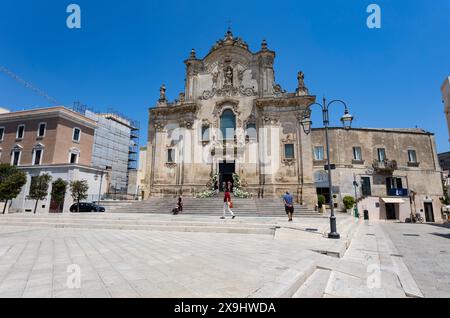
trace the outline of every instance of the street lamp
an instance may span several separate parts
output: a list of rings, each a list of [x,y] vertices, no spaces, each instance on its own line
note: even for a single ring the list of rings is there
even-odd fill
[[[355,218],[359,218],[358,201],[358,189],[359,185],[356,179],[356,175],[354,173],[354,182],[353,182],[355,193],[355,201],[354,214]]]
[[[352,115],[350,115],[346,105],[344,116],[341,118],[341,122],[342,122],[344,127],[346,130],[350,130],[353,120],[354,119]]]
[[[100,212],[100,204],[101,196],[102,186],[104,171],[105,170],[101,169],[100,180],[99,192],[98,197],[97,208],[97,212]],[[96,182],[98,180],[99,176],[96,174],[94,178]]]
[[[334,212],[333,194],[332,185],[331,165],[330,158],[330,151],[328,134],[329,120],[329,108],[332,104],[336,103],[340,103],[344,106],[345,110],[344,114],[341,118],[341,122],[346,130],[352,129],[350,128],[354,118],[350,114],[346,103],[341,100],[333,100],[327,104],[325,97],[324,96],[322,104],[318,103],[313,103],[307,106],[303,114],[301,122],[305,134],[309,135],[311,132],[312,123],[311,118],[311,106],[318,105],[322,110],[323,120],[323,124],[325,128],[326,146],[327,153],[328,171],[328,177],[330,193],[330,203],[331,207],[330,226],[330,232],[327,236],[331,239],[339,239],[340,235],[337,233],[336,218]]]

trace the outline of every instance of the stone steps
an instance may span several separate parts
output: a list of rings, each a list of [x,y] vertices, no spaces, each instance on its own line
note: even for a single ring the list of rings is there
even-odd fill
[[[0,226],[16,226],[62,228],[97,229],[143,230],[148,231],[198,232],[225,233],[247,234],[274,235],[276,227],[273,222],[262,222],[262,223],[250,221],[226,220],[213,219],[203,220],[185,220],[145,219],[117,218],[107,214],[101,216],[94,214],[95,218],[85,215],[56,215],[42,216],[36,215],[22,216],[18,215],[10,216],[8,215],[0,217]]]
[[[238,215],[243,216],[272,217],[284,217],[286,216],[282,202],[278,199],[233,199],[233,212]],[[149,200],[133,203],[129,205],[108,210],[108,212],[119,213],[145,213],[166,214],[171,213],[172,209],[176,207],[176,199],[165,199],[153,198]],[[183,203],[184,207],[183,215],[203,215],[220,216],[223,212],[223,198],[196,199],[190,198],[185,198]],[[295,215],[301,217],[322,217],[322,215],[303,206],[295,205]]]
[[[307,279],[300,287],[297,291],[291,298],[323,298],[331,275],[331,271],[323,269],[316,269],[313,274],[309,277]]]

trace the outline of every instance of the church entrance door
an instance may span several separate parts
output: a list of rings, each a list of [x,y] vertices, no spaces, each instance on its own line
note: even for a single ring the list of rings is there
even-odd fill
[[[226,161],[222,163],[219,163],[219,182],[220,192],[224,192],[225,188],[224,185],[226,185],[229,181],[233,184],[233,175],[235,172],[235,162],[228,162]]]

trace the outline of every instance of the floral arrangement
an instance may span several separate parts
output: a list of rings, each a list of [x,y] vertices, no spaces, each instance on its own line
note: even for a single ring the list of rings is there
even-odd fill
[[[213,190],[207,190],[205,191],[195,195],[196,198],[210,198],[214,196],[215,195],[215,191]]]
[[[241,177],[237,174],[233,174],[233,195],[237,198],[248,198],[252,195],[241,188],[246,185],[246,183],[241,181]],[[195,195],[196,198],[211,198],[215,196],[216,194],[214,187],[214,186],[219,179],[219,174],[215,173],[217,174],[211,174],[211,177],[206,186],[207,190],[204,191]]]
[[[208,189],[200,193],[195,195],[196,198],[209,198],[214,197],[215,193],[214,184],[218,181],[219,177],[219,174],[211,174],[211,177],[206,186]]]
[[[242,190],[243,183],[241,180],[240,176],[237,174],[233,174],[233,193],[235,197],[240,198],[248,198],[251,196],[250,193],[246,192],[247,191]]]

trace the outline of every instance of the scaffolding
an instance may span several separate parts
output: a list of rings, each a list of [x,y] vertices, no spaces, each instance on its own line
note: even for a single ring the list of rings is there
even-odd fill
[[[111,167],[111,171],[108,192],[116,194],[127,194],[129,187],[129,174],[131,170],[137,170],[138,159],[139,133],[139,122],[128,118],[122,114],[110,109],[103,113],[94,111],[94,110],[76,101],[74,104],[73,110],[78,112],[97,122],[97,128],[95,132],[92,162],[93,166],[106,167]]]

